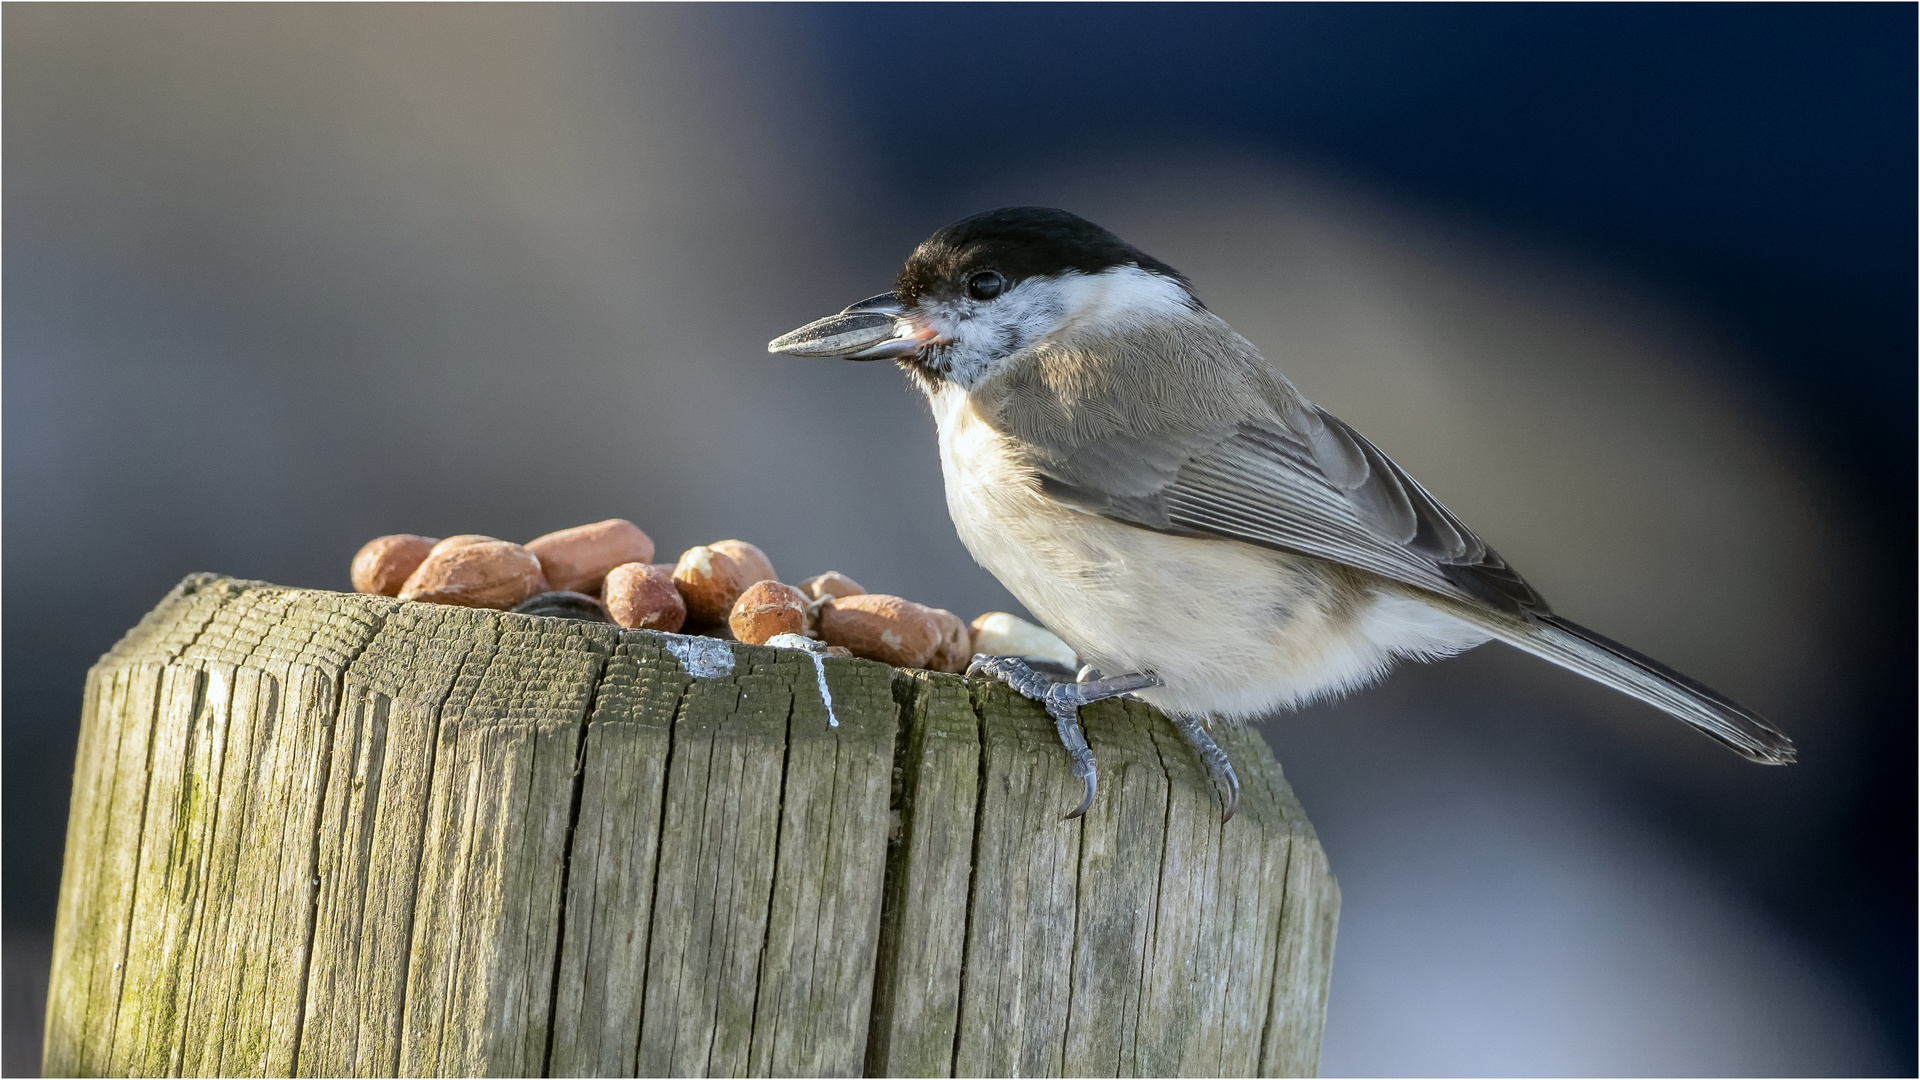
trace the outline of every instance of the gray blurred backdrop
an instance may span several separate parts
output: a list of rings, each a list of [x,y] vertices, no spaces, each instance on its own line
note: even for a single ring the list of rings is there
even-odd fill
[[[886,287],[902,256],[931,229],[979,208],[1026,201],[1073,208],[1172,264],[1309,395],[1371,435],[1524,571],[1560,609],[1773,715],[1803,748],[1793,769],[1758,769],[1646,709],[1494,645],[1264,727],[1327,845],[1345,897],[1322,1072],[1329,1074],[1853,1074],[1912,1071],[1912,822],[1911,537],[1882,527],[1888,511],[1910,523],[1911,297],[1898,280],[1893,371],[1769,344],[1788,311],[1808,341],[1844,321],[1852,263],[1801,259],[1789,233],[1825,234],[1819,168],[1789,158],[1796,96],[1757,85],[1670,139],[1672,103],[1719,48],[1812,51],[1889,104],[1905,154],[1894,252],[1911,264],[1911,74],[1844,51],[1889,33],[1739,23],[1752,8],[1636,30],[1646,9],[1587,10],[1565,25],[1537,9],[1023,9],[10,5],[4,10],[6,1070],[33,1068],[82,674],[182,574],[207,569],[299,586],[346,588],[350,555],[374,534],[482,532],[515,539],[615,515],[639,522],[665,552],[733,535],[760,543],[789,580],[828,569],[965,615],[1018,605],[960,547],[946,518],[928,414],[897,373],[880,366],[770,359],[766,339]],[[1702,160],[1746,168],[1745,123],[1788,177],[1813,177],[1722,230],[1748,246],[1666,259],[1666,237],[1719,236]],[[1435,101],[1523,55],[1508,85],[1473,84],[1456,109],[1532,132],[1511,145],[1434,121]],[[1570,153],[1635,154],[1636,180],[1602,185]],[[1714,47],[1649,59],[1624,44],[1690,33]],[[1902,454],[1885,494],[1852,458]],[[1859,622],[1891,573],[1898,618]],[[1913,12],[1900,7],[1890,37],[1910,66]]]

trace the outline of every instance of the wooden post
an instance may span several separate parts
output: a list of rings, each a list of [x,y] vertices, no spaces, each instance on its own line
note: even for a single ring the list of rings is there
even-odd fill
[[[1223,827],[1206,775],[1164,717],[1137,702],[1108,702],[1083,714],[1102,768],[1099,798],[1083,820],[1061,820],[1079,792],[1043,712],[998,686],[856,660],[825,661],[837,727],[830,726],[811,659],[801,652],[196,575],[172,592],[88,674],[45,1029],[47,1075],[1310,1075],[1316,1066],[1339,896],[1322,851],[1265,744],[1249,731],[1220,733],[1245,785],[1238,818]]]

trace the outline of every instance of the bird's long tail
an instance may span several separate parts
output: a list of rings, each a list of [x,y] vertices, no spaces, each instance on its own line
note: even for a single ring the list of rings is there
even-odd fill
[[[1761,764],[1782,765],[1794,762],[1797,753],[1790,739],[1755,713],[1685,675],[1582,626],[1556,616],[1539,616],[1525,622],[1508,618],[1488,619],[1483,611],[1470,619],[1506,643],[1664,710],[1750,760]]]

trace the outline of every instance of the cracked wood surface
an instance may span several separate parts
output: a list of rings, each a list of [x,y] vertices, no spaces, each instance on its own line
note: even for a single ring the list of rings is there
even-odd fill
[[[1083,820],[1061,820],[1079,792],[1044,712],[1001,687],[856,660],[826,661],[838,728],[830,727],[808,657],[728,642],[732,671],[694,679],[674,656],[681,639],[644,631],[192,575],[88,673],[48,1000],[45,1067],[49,1075],[1311,1075],[1317,1062],[1339,898],[1322,850],[1265,744],[1247,729],[1215,732],[1244,781],[1239,817],[1223,827],[1203,769],[1166,719],[1139,702],[1104,702],[1081,713],[1102,770],[1100,794]]]

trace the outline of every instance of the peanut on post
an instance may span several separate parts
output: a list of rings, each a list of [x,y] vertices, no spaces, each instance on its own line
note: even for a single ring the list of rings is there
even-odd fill
[[[551,532],[528,542],[525,546],[537,556],[552,589],[598,594],[609,570],[626,563],[650,563],[655,553],[654,543],[648,535],[628,520],[617,518]]]
[[[956,674],[965,673],[973,653],[971,642],[972,633],[967,623],[947,609],[928,609],[941,628],[943,638],[926,666],[932,670]]]
[[[738,582],[738,572],[731,558],[707,545],[700,545],[683,552],[673,570],[672,579],[685,603],[688,619],[694,625],[709,625],[723,618],[742,589]]]
[[[764,553],[752,544],[737,540],[726,540],[709,545],[696,546],[683,553],[674,569],[673,578],[686,602],[689,624],[705,626],[725,621],[738,597],[752,584],[764,580],[777,580],[777,575]]]
[[[1070,669],[1078,668],[1078,659],[1071,647],[1048,630],[1006,612],[988,612],[977,617],[971,624],[972,633],[971,652],[998,656],[1017,656],[1047,660]]]
[[[397,596],[408,578],[427,557],[439,539],[412,534],[393,534],[376,538],[362,547],[352,561],[350,573],[353,586],[357,592],[389,596]]]
[[[771,561],[760,548],[744,540],[730,539],[716,542],[710,547],[725,554],[733,560],[742,581],[742,589],[762,580],[779,580]]]
[[[819,611],[819,635],[828,644],[847,648],[856,656],[882,661],[895,666],[925,668],[943,643],[945,630],[933,610],[896,596],[881,594],[863,594],[828,600]]]
[[[729,614],[729,626],[737,640],[751,644],[762,644],[779,634],[804,634],[808,599],[800,590],[773,580],[764,580],[751,585],[739,596]]]
[[[1071,652],[1044,630],[1002,613],[988,613],[970,627],[951,612],[883,594],[871,594],[845,574],[833,570],[808,578],[799,588],[782,584],[765,552],[750,543],[734,538],[688,549],[676,563],[651,563],[655,547],[647,534],[628,520],[617,518],[548,533],[522,546],[482,534],[460,534],[442,539],[406,534],[383,536],[362,547],[351,571],[356,589],[425,602],[503,609],[525,605],[525,613],[574,618],[599,618],[596,602],[619,626],[672,633],[685,628],[759,645],[784,635],[824,640],[828,655],[854,655],[903,666],[962,673],[976,650],[1071,659]]]
[[[687,607],[673,579],[671,565],[635,561],[617,566],[607,573],[604,585],[603,602],[614,621],[623,627],[653,630],[671,633],[679,631],[687,619]]]
[[[445,551],[481,543],[502,542],[498,538],[483,534],[457,534],[443,539],[436,543],[430,554],[438,554]]]
[[[442,541],[407,580],[399,593],[399,599],[482,608],[509,609],[531,596],[548,591],[538,559],[523,546],[490,539],[450,548]]]
[[[838,598],[863,594],[868,591],[856,581],[837,571],[829,571],[806,579],[800,583],[799,588],[810,600],[817,601],[828,598]]]

